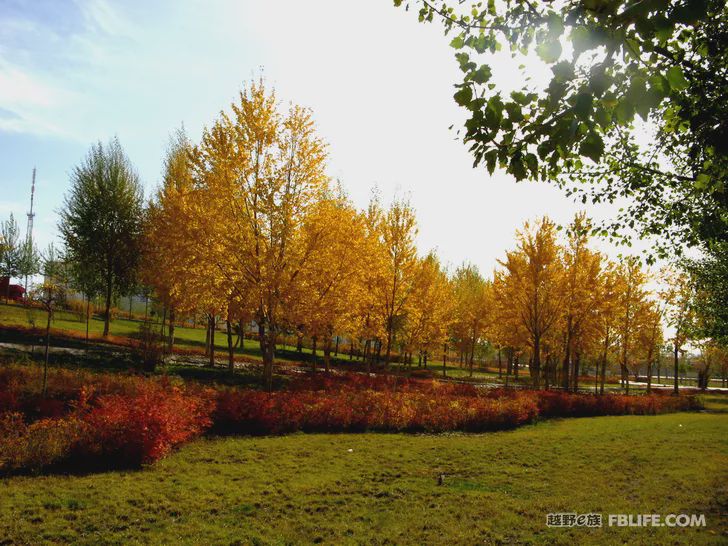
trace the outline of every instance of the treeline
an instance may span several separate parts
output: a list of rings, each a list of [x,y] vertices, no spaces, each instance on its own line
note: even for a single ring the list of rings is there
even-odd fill
[[[169,346],[174,342],[174,323],[187,316],[204,314],[208,322],[210,362],[214,363],[214,334],[221,321],[227,332],[229,363],[233,367],[233,332],[249,322],[257,325],[266,383],[271,384],[277,339],[293,334],[321,351],[328,370],[334,340],[342,337],[357,345],[369,370],[375,364],[387,369],[394,360],[440,361],[453,351],[472,370],[476,353],[485,346],[493,353],[508,377],[527,372],[533,385],[577,390],[580,375],[587,366],[597,370],[603,392],[606,370],[614,365],[628,390],[630,377],[639,367],[647,369],[648,383],[664,342],[670,342],[677,371],[678,359],[690,339],[696,339],[695,284],[686,269],[663,272],[664,290],[650,291],[650,276],[635,257],[613,262],[589,246],[594,230],[585,215],[578,215],[563,235],[547,217],[526,225],[516,235],[516,244],[488,277],[467,263],[449,272],[434,253],[421,255],[416,247],[417,217],[409,202],[400,198],[385,207],[375,194],[366,210],[358,210],[340,187],[326,176],[327,146],[316,133],[311,111],[294,105],[283,111],[275,97],[261,81],[251,83],[227,112],[222,112],[195,144],[181,131],[172,139],[164,161],[163,182],[149,204],[145,205],[138,177],[117,141],[95,146],[74,173],[59,225],[65,245],[65,259],[76,288],[88,297],[105,297],[106,333],[113,299],[145,285],[165,308]],[[711,362],[723,362],[727,355],[715,336],[703,341]],[[673,335],[665,340],[664,325],[670,325]]]

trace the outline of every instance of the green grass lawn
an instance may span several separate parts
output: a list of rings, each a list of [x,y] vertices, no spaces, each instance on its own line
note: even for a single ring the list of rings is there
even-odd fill
[[[195,348],[205,350],[206,331],[203,327],[196,328],[176,326],[175,331],[175,346],[182,348]],[[28,310],[20,305],[0,303],[0,325],[19,326],[29,326]],[[51,327],[85,333],[86,323],[74,313],[66,311],[58,311],[54,315]],[[110,334],[115,336],[126,337],[136,334],[139,329],[140,321],[122,318],[116,318],[110,324]],[[292,345],[279,344],[277,352],[277,360],[281,362],[296,362],[302,360],[311,360],[311,349],[304,347],[300,355]],[[246,339],[244,349],[235,348],[236,355],[243,355],[256,360],[262,359],[260,348],[256,340]],[[224,331],[217,331],[215,337],[215,347],[222,359],[227,354],[227,338]],[[89,323],[89,333],[99,336],[103,333],[104,321],[95,316]],[[45,313],[41,310],[34,310],[36,327],[45,327]],[[350,361],[348,354],[340,352],[337,361],[341,364],[345,364]],[[318,354],[319,365],[323,365],[323,355],[319,349]],[[359,358],[355,357],[351,361],[358,362]]]
[[[728,415],[721,413],[686,413],[657,416],[632,416],[553,420],[507,432],[480,434],[411,435],[401,434],[299,434],[283,437],[201,439],[144,470],[70,476],[11,477],[1,481],[0,543],[39,544],[45,543],[294,544],[308,543],[347,544],[476,544],[519,543],[551,544],[716,544],[728,541]],[[607,528],[605,515],[610,514],[650,514],[693,513],[706,515],[707,528]],[[550,529],[544,524],[548,512],[603,513],[605,528]],[[725,407],[726,398],[713,400],[714,408]],[[437,485],[437,475],[446,474],[443,485]]]

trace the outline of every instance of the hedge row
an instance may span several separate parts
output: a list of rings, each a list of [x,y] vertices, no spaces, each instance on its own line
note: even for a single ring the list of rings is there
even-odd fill
[[[282,434],[296,431],[323,432],[389,431],[428,432],[461,431],[475,432],[513,428],[543,417],[568,417],[629,414],[653,414],[697,408],[696,397],[653,395],[634,396],[614,395],[597,396],[548,391],[483,390],[467,385],[355,375],[337,378],[315,377],[294,382],[290,390],[270,393],[246,389],[213,389],[194,384],[151,378],[54,370],[50,375],[47,396],[39,397],[37,368],[12,366],[0,369],[0,472],[35,471],[57,464],[84,464],[92,462],[113,466],[137,466],[155,461],[169,453],[173,448],[208,431],[231,434]]]

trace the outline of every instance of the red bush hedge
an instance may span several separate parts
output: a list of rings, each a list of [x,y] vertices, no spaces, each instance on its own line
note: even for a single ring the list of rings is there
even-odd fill
[[[632,396],[616,394],[599,395],[589,394],[574,394],[555,391],[537,391],[539,412],[542,417],[574,417],[633,414],[640,415],[655,414],[686,410],[697,409],[701,406],[693,396],[667,396],[654,394]]]
[[[89,432],[77,447],[82,454],[114,460],[124,464],[135,465],[152,462],[166,455],[173,447],[199,435],[209,427],[213,401],[211,397],[184,391],[178,387],[164,388],[151,383],[138,388],[136,392],[124,395],[115,394],[99,396],[91,408],[81,412],[82,420],[89,426]]]
[[[34,470],[63,461],[79,458],[100,460],[113,465],[131,466],[151,462],[165,455],[176,446],[201,434],[211,425],[216,432],[247,434],[280,434],[297,431],[315,432],[398,431],[425,432],[498,430],[516,427],[540,417],[567,417],[630,414],[651,414],[698,408],[695,397],[658,394],[636,396],[571,394],[558,391],[525,391],[509,389],[479,389],[472,385],[359,374],[340,376],[308,376],[293,381],[288,391],[271,393],[238,389],[215,390],[189,384],[174,384],[165,379],[53,370],[49,375],[48,397],[42,398],[38,395],[40,372],[38,368],[11,366],[0,369],[0,471]]]
[[[216,429],[220,431],[249,434],[277,434],[299,430],[335,432],[358,431],[415,431],[438,432],[455,430],[478,431],[512,428],[534,419],[538,412],[536,402],[530,395],[507,399],[495,399],[473,396],[434,396],[430,393],[363,390],[342,390],[337,393],[306,391],[271,393],[237,390],[221,391],[213,418]]]

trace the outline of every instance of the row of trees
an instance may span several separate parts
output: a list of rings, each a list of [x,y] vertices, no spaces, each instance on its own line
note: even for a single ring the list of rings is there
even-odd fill
[[[696,291],[696,274],[666,272],[663,291],[648,290],[649,276],[635,258],[612,262],[589,246],[592,227],[584,215],[577,216],[564,238],[547,217],[517,232],[517,246],[502,259],[490,279],[468,263],[449,273],[433,252],[422,257],[416,249],[417,220],[409,201],[397,199],[386,208],[375,194],[366,210],[357,210],[341,188],[326,177],[326,144],[317,136],[310,111],[292,105],[285,112],[260,80],[241,92],[238,100],[206,130],[196,145],[180,130],[172,140],[165,158],[163,183],[146,207],[139,179],[117,140],[94,146],[83,163],[73,171],[72,186],[62,211],[60,229],[65,245],[65,263],[74,287],[90,299],[101,294],[105,300],[104,334],[108,334],[111,304],[119,294],[132,294],[140,284],[152,289],[165,310],[169,344],[173,343],[175,322],[184,317],[206,315],[211,360],[214,364],[214,336],[221,320],[227,332],[229,363],[233,366],[233,331],[252,321],[257,325],[266,382],[272,381],[276,341],[289,334],[309,339],[315,351],[320,346],[328,370],[333,340],[343,336],[360,347],[368,367],[380,361],[387,370],[395,357],[410,363],[415,354],[426,364],[453,350],[472,371],[476,353],[488,348],[511,377],[527,364],[532,384],[576,389],[586,366],[597,370],[603,386],[607,368],[615,364],[627,389],[631,373],[646,367],[649,381],[665,337],[663,325],[671,325],[675,361],[696,330],[696,293],[708,294],[712,280]],[[701,335],[719,348],[723,342],[716,334]]]

